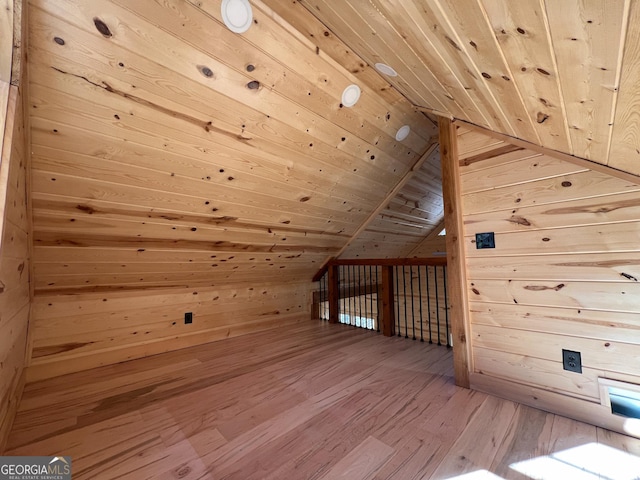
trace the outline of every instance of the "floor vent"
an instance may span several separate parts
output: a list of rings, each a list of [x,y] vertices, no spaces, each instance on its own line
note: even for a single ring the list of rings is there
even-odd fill
[[[628,418],[640,419],[640,385],[614,380],[602,378],[598,378],[600,392],[601,404],[610,408],[612,414]]]

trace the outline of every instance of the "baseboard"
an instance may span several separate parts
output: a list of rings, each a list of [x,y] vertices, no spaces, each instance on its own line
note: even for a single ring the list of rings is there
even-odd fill
[[[22,369],[20,374],[16,375],[16,381],[12,382],[12,393],[9,398],[7,409],[4,416],[0,421],[0,455],[4,454],[10,432],[12,428],[15,417],[17,413],[20,402],[26,381],[26,370]]]
[[[511,380],[506,380],[479,373],[470,374],[471,388],[477,390],[563,416],[608,429],[626,435],[640,438],[640,420],[630,419],[612,414],[609,408],[598,403],[568,396],[515,382]]]

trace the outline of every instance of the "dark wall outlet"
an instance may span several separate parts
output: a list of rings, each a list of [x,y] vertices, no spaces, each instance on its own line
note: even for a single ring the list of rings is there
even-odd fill
[[[580,352],[573,351],[562,349],[563,361],[563,366],[564,370],[570,371],[578,373],[582,373],[581,356]]]
[[[193,313],[191,312],[186,312],[184,315],[184,323],[187,324],[192,324],[193,322]]]
[[[488,232],[484,233],[478,233],[475,235],[476,239],[476,249],[495,248],[495,239],[494,232]]]

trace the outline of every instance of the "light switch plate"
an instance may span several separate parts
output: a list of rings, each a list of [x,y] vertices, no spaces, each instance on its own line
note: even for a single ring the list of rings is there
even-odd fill
[[[476,233],[476,249],[495,248],[495,239],[494,232],[488,232],[484,233]]]

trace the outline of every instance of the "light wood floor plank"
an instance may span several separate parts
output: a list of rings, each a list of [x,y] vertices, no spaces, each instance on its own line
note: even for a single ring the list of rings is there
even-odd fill
[[[362,479],[367,479],[379,469],[395,451],[387,445],[372,437],[369,437],[338,462],[321,480],[340,480],[338,479],[350,480],[355,478]]]
[[[71,455],[75,479],[280,480],[386,479],[405,480],[448,479],[485,470],[503,480],[527,479],[514,465],[539,459],[553,463],[553,454],[576,447],[601,445],[640,463],[640,441],[482,393],[456,387],[453,381],[452,350],[398,337],[389,338],[349,326],[306,321],[287,329],[267,331],[28,384],[9,441],[8,455]],[[537,469],[536,463],[522,468]]]
[[[490,471],[502,477],[506,480],[524,480],[524,476],[510,468],[513,463],[534,458],[549,453],[548,449],[551,442],[552,427],[555,416],[534,408],[523,405],[519,405],[517,412],[491,466]]]
[[[467,426],[453,445],[450,452],[444,459],[435,472],[433,478],[449,478],[459,474],[469,473],[477,470],[488,469],[497,453],[499,447],[511,424],[517,409],[518,405],[508,401],[502,400],[489,396],[478,409]]]

